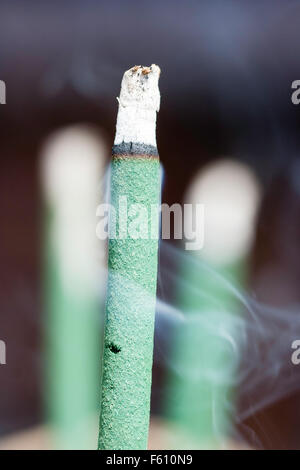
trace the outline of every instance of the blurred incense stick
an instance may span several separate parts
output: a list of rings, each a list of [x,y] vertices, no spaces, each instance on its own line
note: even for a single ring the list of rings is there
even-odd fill
[[[221,160],[205,169],[196,176],[190,187],[186,196],[186,202],[192,204],[203,204],[205,209],[204,226],[204,249],[190,256],[196,257],[194,264],[188,262],[181,267],[181,275],[190,288],[187,290],[179,286],[178,302],[180,307],[186,314],[186,322],[175,334],[172,352],[176,370],[181,371],[170,379],[168,390],[170,397],[166,404],[169,417],[177,423],[182,433],[179,441],[172,443],[177,447],[181,445],[196,448],[220,448],[227,439],[232,427],[232,418],[235,408],[234,392],[232,386],[237,364],[236,351],[232,351],[232,346],[235,342],[234,316],[241,314],[235,296],[228,288],[224,280],[228,278],[239,285],[244,284],[247,270],[247,259],[253,239],[255,219],[260,198],[259,187],[254,175],[247,166],[230,160]]]
[[[104,248],[97,239],[95,233],[97,198],[97,191],[103,172],[106,149],[102,139],[96,131],[86,126],[77,125],[62,130],[51,136],[44,147],[42,157],[42,178],[45,201],[44,228],[45,282],[44,290],[46,309],[45,328],[46,350],[46,372],[45,397],[48,417],[54,434],[54,446],[63,449],[75,449],[96,448],[96,441],[91,434],[90,420],[97,408],[97,392],[99,385],[99,359],[101,322],[99,272],[98,260],[99,254]]]

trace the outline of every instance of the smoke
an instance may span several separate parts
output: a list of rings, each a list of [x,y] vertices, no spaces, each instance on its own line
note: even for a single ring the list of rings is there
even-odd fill
[[[230,277],[221,274],[203,262],[167,243],[161,242],[160,254],[159,293],[157,301],[156,324],[156,341],[155,362],[165,367],[167,376],[171,373],[181,380],[185,387],[201,387],[201,381],[209,383],[213,394],[215,389],[217,397],[216,406],[222,407],[229,416],[230,433],[241,440],[236,427],[243,430],[243,435],[247,434],[253,445],[260,446],[254,432],[243,424],[245,420],[278,401],[298,391],[300,387],[298,367],[292,363],[292,344],[295,339],[300,338],[300,326],[299,305],[292,305],[284,309],[275,308],[264,304],[235,284]],[[183,350],[174,356],[174,338],[178,338],[178,332],[181,339],[176,346],[195,344],[194,354],[189,365],[186,358],[182,361],[182,354],[188,354]],[[184,294],[185,298],[196,299],[195,305],[199,305],[199,311],[194,306],[190,311],[182,309],[180,299]],[[177,400],[176,391],[167,385],[163,401]],[[187,272],[198,272],[198,279],[193,275],[194,282],[190,282],[182,275]],[[206,356],[215,350],[220,354],[220,363]],[[197,336],[204,346],[200,348],[194,343]],[[175,406],[189,407],[189,403],[176,403]],[[221,388],[224,392],[221,403],[218,393]],[[220,434],[217,423],[214,432]],[[175,288],[170,292],[170,285]]]

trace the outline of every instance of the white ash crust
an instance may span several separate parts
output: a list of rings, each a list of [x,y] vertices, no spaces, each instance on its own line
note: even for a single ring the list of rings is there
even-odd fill
[[[149,67],[136,66],[125,72],[122,80],[120,96],[118,99],[119,107],[114,145],[125,143],[142,143],[156,147],[156,116],[160,106],[160,95],[158,86],[158,82],[160,73],[160,68],[154,64]]]

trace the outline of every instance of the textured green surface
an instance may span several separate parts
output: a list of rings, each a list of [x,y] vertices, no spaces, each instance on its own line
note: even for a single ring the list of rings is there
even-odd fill
[[[134,239],[128,238],[123,240],[109,239],[109,272],[106,311],[106,319],[104,345],[102,388],[99,441],[99,449],[146,449],[148,437],[153,349],[153,342],[157,275],[158,241],[150,239]],[[132,204],[142,204],[150,211],[151,204],[159,204],[159,160],[129,157],[114,157],[112,163],[111,186],[111,203],[118,209],[119,196],[127,196],[128,207]],[[158,214],[155,220],[158,227]]]
[[[55,248],[50,240],[53,219],[49,218],[46,232],[45,287],[46,314],[45,328],[46,355],[45,368],[45,400],[48,420],[54,432],[54,447],[61,449],[96,449],[96,439],[92,436],[93,428],[93,419],[97,409],[97,391],[99,387],[99,376],[100,324],[100,307],[98,299],[88,296],[80,295],[78,291],[64,288],[61,278],[60,265]]]
[[[237,358],[228,338],[234,338],[235,318],[239,311],[237,300],[224,280],[223,276],[240,280],[243,275],[243,265],[239,264],[218,270],[205,268],[199,259],[189,263],[187,255],[186,263],[183,267],[182,274],[184,281],[180,284],[178,301],[182,310],[186,313],[186,323],[175,332],[172,348],[172,357],[174,369],[178,373],[171,375],[168,387],[168,395],[167,410],[168,416],[178,424],[186,439],[174,444],[178,448],[185,443],[191,448],[216,448],[228,433],[230,429],[230,414],[234,412],[234,403],[232,386]]]

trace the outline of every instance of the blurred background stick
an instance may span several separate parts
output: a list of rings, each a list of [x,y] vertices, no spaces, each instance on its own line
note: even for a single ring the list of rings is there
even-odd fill
[[[156,296],[158,249],[158,206],[160,195],[160,167],[156,144],[156,117],[160,102],[158,83],[160,68],[153,65],[149,67],[136,66],[124,73],[121,89],[115,140],[113,150],[111,177],[111,205],[116,211],[118,234],[113,237],[112,222],[110,229],[109,252],[109,269],[104,346],[103,371],[99,440],[99,449],[146,449],[148,438],[153,348],[154,321]],[[154,217],[149,218],[153,204],[155,208]],[[124,229],[123,217],[127,217]]]
[[[253,235],[257,211],[260,200],[260,188],[254,174],[247,165],[228,159],[223,159],[209,166],[195,176],[186,194],[185,201],[191,205],[203,204],[205,212],[204,223],[204,245],[202,249],[184,257],[181,276],[185,283],[179,283],[178,305],[187,313],[186,322],[176,331],[172,346],[173,358],[178,373],[171,376],[169,393],[173,398],[167,402],[169,417],[177,423],[181,433],[173,443],[174,447],[221,448],[231,435],[236,408],[234,384],[238,366],[236,325],[238,315],[242,315],[241,306],[236,298],[234,285],[245,286],[248,268],[248,257],[253,241]],[[192,220],[188,220],[189,225],[192,226]]]
[[[45,283],[44,287],[46,314],[44,329],[46,344],[45,378],[46,382],[44,387],[47,416],[50,422],[55,448],[66,449],[80,449],[95,448],[97,442],[93,436],[93,422],[96,418],[99,369],[100,331],[100,294],[97,260],[99,249],[104,249],[97,240],[95,232],[95,215],[97,203],[97,189],[104,167],[105,147],[102,140],[96,131],[87,126],[76,125],[57,132],[49,138],[43,150],[42,161],[42,174],[46,213],[44,217],[45,228],[44,233]]]

